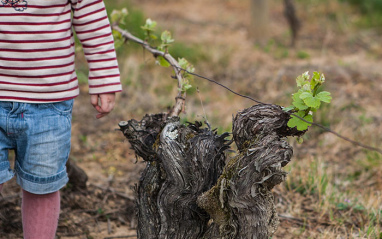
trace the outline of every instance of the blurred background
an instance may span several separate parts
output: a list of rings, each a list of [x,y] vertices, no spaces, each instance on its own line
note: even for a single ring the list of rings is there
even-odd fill
[[[350,138],[371,146],[381,148],[382,138],[382,0],[192,0],[104,0],[109,14],[115,9],[127,8],[129,12],[125,28],[138,37],[144,37],[141,27],[148,17],[158,22],[158,34],[165,29],[171,31],[175,40],[168,50],[175,58],[184,57],[195,66],[195,72],[225,85],[235,91],[252,97],[263,102],[289,106],[291,102],[291,94],[296,91],[295,78],[306,71],[318,71],[326,75],[325,89],[333,94],[332,104],[323,104],[314,117],[314,121]],[[72,203],[64,206],[58,234],[61,238],[103,238],[127,235],[134,236],[136,223],[133,213],[123,205],[124,201],[111,193],[106,199],[103,189],[109,187],[127,198],[134,198],[134,186],[137,182],[144,165],[134,154],[121,132],[115,130],[119,121],[133,119],[139,120],[146,114],[166,111],[173,105],[177,91],[176,80],[171,78],[172,69],[158,66],[153,56],[134,43],[128,42],[118,49],[123,92],[119,94],[115,110],[106,118],[97,121],[87,93],[87,65],[79,44],[76,65],[81,87],[81,94],[75,102],[71,159],[86,171],[93,194],[77,195],[71,198]],[[382,238],[382,155],[356,146],[316,127],[311,127],[302,144],[298,144],[294,138],[288,140],[294,148],[294,159],[285,169],[289,174],[286,182],[273,190],[280,219],[280,227],[273,238]],[[238,111],[251,106],[255,102],[236,96],[219,86],[195,77],[187,94],[185,112],[180,115],[183,121],[208,121],[219,133],[230,132],[232,117]],[[13,195],[16,189],[8,185],[4,193],[9,196]],[[15,238],[21,233],[14,229]]]

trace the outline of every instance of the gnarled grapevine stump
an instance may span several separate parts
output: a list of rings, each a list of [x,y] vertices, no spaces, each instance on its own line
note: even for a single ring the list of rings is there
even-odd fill
[[[138,237],[143,239],[154,238],[177,238],[181,239],[212,238],[268,238],[276,231],[278,220],[271,191],[274,186],[284,181],[286,174],[282,169],[290,160],[293,154],[292,147],[283,139],[287,136],[295,136],[303,133],[287,127],[289,115],[281,110],[280,106],[270,105],[256,105],[238,113],[233,121],[233,138],[239,150],[238,154],[227,162],[226,154],[231,142],[227,140],[228,133],[219,135],[208,127],[202,128],[199,122],[187,126],[180,124],[178,116],[167,118],[167,114],[147,115],[140,121],[132,120],[120,123],[121,130],[127,138],[138,156],[142,157],[148,163],[139,182],[137,199],[138,215]]]

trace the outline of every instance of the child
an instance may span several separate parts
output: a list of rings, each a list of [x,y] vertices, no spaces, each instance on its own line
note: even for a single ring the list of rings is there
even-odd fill
[[[121,91],[119,73],[110,26],[102,0],[0,0],[0,192],[4,182],[9,180],[16,174],[18,184],[23,188],[22,214],[24,238],[35,239],[54,239],[59,218],[60,202],[59,191],[68,181],[65,165],[70,150],[72,100],[79,94],[78,83],[74,68],[74,51],[73,28],[82,44],[89,67],[89,90],[91,103],[98,112],[96,117],[100,118],[108,114],[114,107],[115,93]],[[14,170],[11,170],[8,155],[9,149],[14,149],[16,154]]]

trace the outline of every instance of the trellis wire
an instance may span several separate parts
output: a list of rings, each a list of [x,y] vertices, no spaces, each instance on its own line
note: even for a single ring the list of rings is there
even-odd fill
[[[290,115],[295,117],[307,123],[320,128],[326,131],[327,132],[331,133],[340,138],[353,144],[366,149],[377,152],[381,154],[382,154],[382,149],[381,149],[367,145],[351,139],[340,134],[332,130],[331,129],[320,124],[308,121],[297,115],[289,112],[285,112]],[[253,98],[249,96],[238,93],[234,91],[228,87],[216,81],[201,75],[188,71],[185,69],[176,66],[172,66],[187,73],[197,77],[208,81],[218,85],[224,88],[234,94],[241,97],[248,99],[257,103],[260,104],[273,105],[271,104],[262,102]],[[281,109],[277,108],[275,109],[279,110]]]

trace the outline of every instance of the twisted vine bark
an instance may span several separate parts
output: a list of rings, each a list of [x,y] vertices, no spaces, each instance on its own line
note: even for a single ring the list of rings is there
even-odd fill
[[[238,113],[233,121],[233,138],[239,151],[236,157],[226,160],[226,152],[230,147],[231,141],[227,140],[228,133],[219,135],[208,127],[202,128],[202,124],[198,122],[186,125],[180,124],[178,117],[169,117],[165,114],[147,115],[140,121],[133,120],[120,122],[120,128],[131,144],[136,153],[146,161],[147,165],[139,182],[137,203],[138,213],[138,238],[269,238],[277,230],[278,220],[271,190],[275,185],[279,184],[285,180],[286,174],[282,169],[291,159],[293,152],[292,147],[284,140],[286,136],[299,136],[304,133],[288,127],[287,122],[290,116],[275,105],[255,105]]]
[[[69,159],[68,160],[66,164],[67,172],[69,180],[69,182],[71,185],[73,190],[82,191],[80,190],[85,190],[87,189],[87,185],[86,184],[88,180],[88,177],[85,171],[76,164],[73,160]]]

